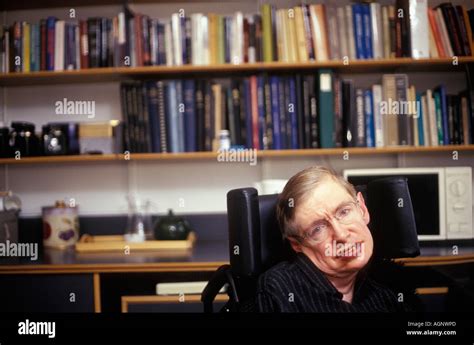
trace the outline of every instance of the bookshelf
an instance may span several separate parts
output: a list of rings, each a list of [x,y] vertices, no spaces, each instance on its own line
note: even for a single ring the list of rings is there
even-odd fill
[[[216,160],[219,154],[218,152],[189,152],[185,153],[139,153],[131,154],[129,159],[125,159],[125,155],[119,154],[94,155],[56,156],[26,157],[20,159],[8,158],[0,158],[0,164],[12,164],[19,165],[67,163],[85,163],[114,162],[155,161],[159,162],[174,161],[203,161]],[[447,146],[429,147],[415,147],[409,146],[374,148],[339,148],[317,149],[277,150],[267,150],[257,151],[257,155],[258,159],[277,158],[308,157],[308,158],[320,156],[341,156],[345,154],[361,156],[403,154],[408,154],[413,155],[429,153],[443,153],[455,151],[461,152],[474,152],[474,145],[445,145]]]
[[[191,65],[177,66],[112,67],[83,69],[84,70],[23,72],[0,74],[0,86],[15,86],[46,85],[70,83],[117,82],[140,78],[167,78],[179,76],[209,76],[243,74],[248,74],[261,72],[296,71],[314,70],[322,68],[329,68],[342,73],[390,72],[402,68],[406,71],[424,71],[431,72],[451,70],[456,71],[462,71],[466,64],[474,63],[474,57],[459,57],[457,63],[453,65],[453,60],[448,58],[426,59],[401,58],[372,60],[354,60],[346,64],[340,60],[317,61],[302,63],[288,63],[278,62],[264,63],[220,64],[200,66]]]
[[[141,194],[156,199],[160,205],[160,212],[171,206],[181,212],[225,212],[225,194],[229,189],[247,186],[262,179],[286,178],[310,164],[328,165],[339,171],[348,168],[431,165],[474,165],[474,145],[448,145],[444,146],[391,146],[376,148],[354,147],[349,148],[257,150],[258,163],[255,168],[244,163],[216,164],[218,152],[147,153],[132,153],[129,161],[122,154],[24,157],[19,160],[12,158],[0,158],[0,181],[4,186],[18,191],[27,206],[27,212],[33,213],[56,198],[61,198],[65,195],[77,198],[85,214],[109,214],[118,213],[122,196],[134,190]],[[448,91],[458,93],[465,84],[464,74],[467,66],[474,65],[474,56],[458,56],[454,64],[452,58],[409,58],[351,59],[347,65],[340,59],[333,60],[302,62],[259,62],[255,63],[166,66],[162,65],[134,67],[107,67],[60,71],[12,72],[0,74],[0,103],[3,107],[3,121],[25,120],[35,123],[38,131],[45,122],[59,120],[51,110],[51,104],[60,99],[97,100],[98,121],[122,118],[119,95],[120,82],[193,78],[224,78],[249,76],[259,74],[317,74],[319,69],[330,69],[343,78],[353,78],[356,85],[365,88],[379,82],[383,73],[409,73],[420,92],[446,81]],[[84,20],[94,16],[112,18],[122,10],[123,0],[70,0],[16,1],[0,0],[0,9],[3,13],[3,24],[10,25],[15,21],[37,22],[52,15],[66,21]],[[258,13],[263,2],[245,1],[186,0],[177,3],[167,0],[127,0],[134,12],[148,15],[153,19],[167,19],[180,8],[185,8],[186,14],[215,12],[219,15],[231,15],[236,11],[242,11],[245,15]],[[299,5],[301,1],[271,1],[278,9]],[[178,209],[175,201],[183,196],[190,208]],[[76,8],[78,14],[76,19],[68,18],[69,8]],[[461,158],[460,162],[452,162],[452,151],[458,151]],[[335,4],[341,7],[353,3],[345,0]],[[332,4],[332,0],[302,2]],[[394,4],[396,0],[380,1],[381,5]],[[438,5],[442,1],[429,0],[430,7]],[[349,162],[341,158],[347,151],[351,158]],[[83,121],[70,117],[59,121]],[[456,4],[466,4],[455,0]]]

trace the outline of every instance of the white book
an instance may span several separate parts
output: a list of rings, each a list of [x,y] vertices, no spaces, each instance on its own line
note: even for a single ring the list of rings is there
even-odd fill
[[[372,86],[373,102],[374,125],[375,133],[375,147],[384,147],[384,129],[382,116],[380,111],[380,107],[382,100],[382,87],[379,83]]]
[[[418,59],[423,58],[430,58],[429,39],[429,30],[428,13],[427,15],[428,7],[427,0],[409,0],[409,15],[411,43],[411,52],[412,58]]]
[[[232,30],[233,34],[232,37],[234,38],[231,42],[231,64],[239,64],[244,62],[243,55],[243,44],[244,46],[243,37],[243,14],[239,11],[234,14],[232,22]]]
[[[65,35],[65,21],[61,20],[57,20],[55,24],[55,31],[54,64],[54,71],[63,71],[64,69],[65,41],[64,43]]]
[[[169,66],[173,66],[174,61],[173,60],[173,42],[171,30],[171,24],[172,23],[168,22],[165,25],[165,45],[166,61],[166,65]]]
[[[289,43],[287,39],[288,37],[286,33],[288,29],[286,24],[288,23],[285,19],[285,13],[286,13],[284,9],[279,9],[276,13],[275,23],[277,39],[276,38],[278,53],[278,61],[286,62],[290,62],[289,51]]]
[[[438,27],[440,31],[441,39],[443,45],[448,55],[448,57],[450,57],[454,56],[454,55],[451,43],[449,39],[449,38],[446,25],[443,16],[441,8],[437,8],[436,11],[436,22],[438,23]]]
[[[191,34],[191,63],[194,65],[202,65],[202,38],[201,21],[202,13],[195,13],[190,15],[191,21],[191,25],[192,29]]]
[[[437,58],[439,57],[439,53],[436,45],[434,36],[433,31],[431,25],[429,27],[429,43],[430,57],[433,58]]]
[[[208,65],[210,64],[210,60],[209,39],[209,21],[207,16],[203,15],[201,18],[202,41],[202,55],[200,59],[201,59],[203,65]]]
[[[419,114],[420,116],[418,107],[417,109],[416,96],[416,91],[414,86],[413,85],[408,88],[408,92],[410,104],[414,104],[416,108],[412,108],[412,113],[410,114],[412,122],[412,128],[413,142],[414,146],[419,146],[419,130],[418,126]]]
[[[422,119],[423,123],[424,146],[430,146],[431,141],[430,136],[430,125],[428,113],[427,99],[426,95],[422,95],[421,100]]]
[[[156,284],[156,295],[176,295],[185,294],[183,295],[190,294],[201,294],[206,286],[208,282],[204,281],[199,281],[195,282],[182,282],[160,283]],[[223,293],[227,291],[227,284],[220,289],[219,293]]]
[[[389,11],[389,6],[383,6],[382,9],[382,20],[383,36],[382,40],[383,48],[383,55],[385,59],[391,58],[390,57],[391,52],[390,33]]]
[[[173,13],[171,17],[171,22],[173,49],[173,65],[177,66],[181,66],[183,63],[182,56],[183,54],[182,39],[181,20],[179,13]]]
[[[126,43],[126,39],[125,20],[125,16],[124,12],[120,12],[118,15],[118,44],[121,45]]]
[[[432,95],[432,90],[428,89],[426,92],[427,106],[427,112],[429,119],[430,132],[431,146],[438,146],[437,120],[436,115],[435,103],[434,99]]]
[[[383,35],[382,20],[381,5],[378,3],[370,3],[371,22],[372,36],[373,58],[376,59],[380,59],[384,57],[383,48]]]
[[[347,28],[345,17],[345,11],[344,7],[338,7],[337,10],[337,24],[339,28],[339,34],[340,50],[342,60],[345,56],[349,57],[348,37]]]
[[[355,38],[354,35],[353,19],[352,6],[347,4],[345,8],[346,12],[346,22],[348,39],[349,57],[351,60],[355,60],[356,58]]]

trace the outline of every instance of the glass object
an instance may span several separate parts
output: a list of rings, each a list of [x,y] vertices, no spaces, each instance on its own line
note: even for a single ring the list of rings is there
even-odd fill
[[[342,225],[348,225],[356,222],[361,215],[358,202],[351,201],[344,204],[338,208],[334,214],[319,221],[314,224],[312,228],[301,236],[301,239],[309,241],[311,243],[320,243],[326,240],[328,236],[329,230],[331,226],[329,219],[337,222]]]
[[[151,204],[149,200],[141,200],[135,196],[127,196],[128,206],[128,217],[127,226],[124,237],[126,241],[131,242],[141,242],[153,239],[153,229],[151,220],[150,209]]]
[[[39,139],[35,133],[35,126],[33,123],[25,122],[12,122],[11,126],[13,129],[10,135],[11,145],[13,149],[15,156],[19,152],[23,156],[34,156],[38,155],[40,147]]]
[[[231,146],[230,134],[229,130],[221,130],[219,133],[219,150],[229,150]]]

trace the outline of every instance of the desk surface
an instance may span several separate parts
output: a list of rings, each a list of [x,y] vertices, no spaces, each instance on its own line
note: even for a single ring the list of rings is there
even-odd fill
[[[229,261],[227,241],[198,241],[190,253],[178,255],[171,253],[140,252],[127,254],[123,253],[77,253],[73,247],[65,250],[45,249],[43,256],[34,261],[27,258],[6,258],[0,259],[0,274],[25,273],[86,273],[109,272],[127,272],[194,271],[213,271]]]
[[[90,273],[113,272],[146,272],[187,271],[214,271],[220,266],[229,262],[228,241],[197,241],[189,255],[176,256],[171,253],[166,255],[153,253],[131,253],[127,255],[123,253],[117,254],[87,253],[79,254],[72,248],[65,250],[46,249],[43,256],[35,261],[25,258],[0,258],[0,274],[51,273]],[[414,258],[400,258],[393,261],[405,266],[423,266],[460,264],[474,262],[474,246],[459,246],[457,254],[453,251],[453,247],[426,246],[421,247],[421,255]]]

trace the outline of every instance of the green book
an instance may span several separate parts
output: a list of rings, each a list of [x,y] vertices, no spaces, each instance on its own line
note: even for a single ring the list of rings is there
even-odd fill
[[[442,115],[440,94],[436,91],[434,94],[435,108],[436,114],[436,118],[438,137],[438,144],[440,145],[444,145],[443,136]]]
[[[334,118],[334,104],[333,81],[333,72],[329,69],[320,69],[318,72],[318,83],[319,105],[318,114],[319,112],[319,133],[320,143],[322,148],[330,148],[335,147]]]
[[[225,63],[225,47],[224,40],[225,42],[224,35],[224,20],[225,20],[224,16],[219,15],[217,18],[217,63],[221,64]]]
[[[274,46],[273,48],[272,29],[272,9],[270,4],[262,4],[262,29],[263,51],[263,62],[273,62],[273,52]]]

